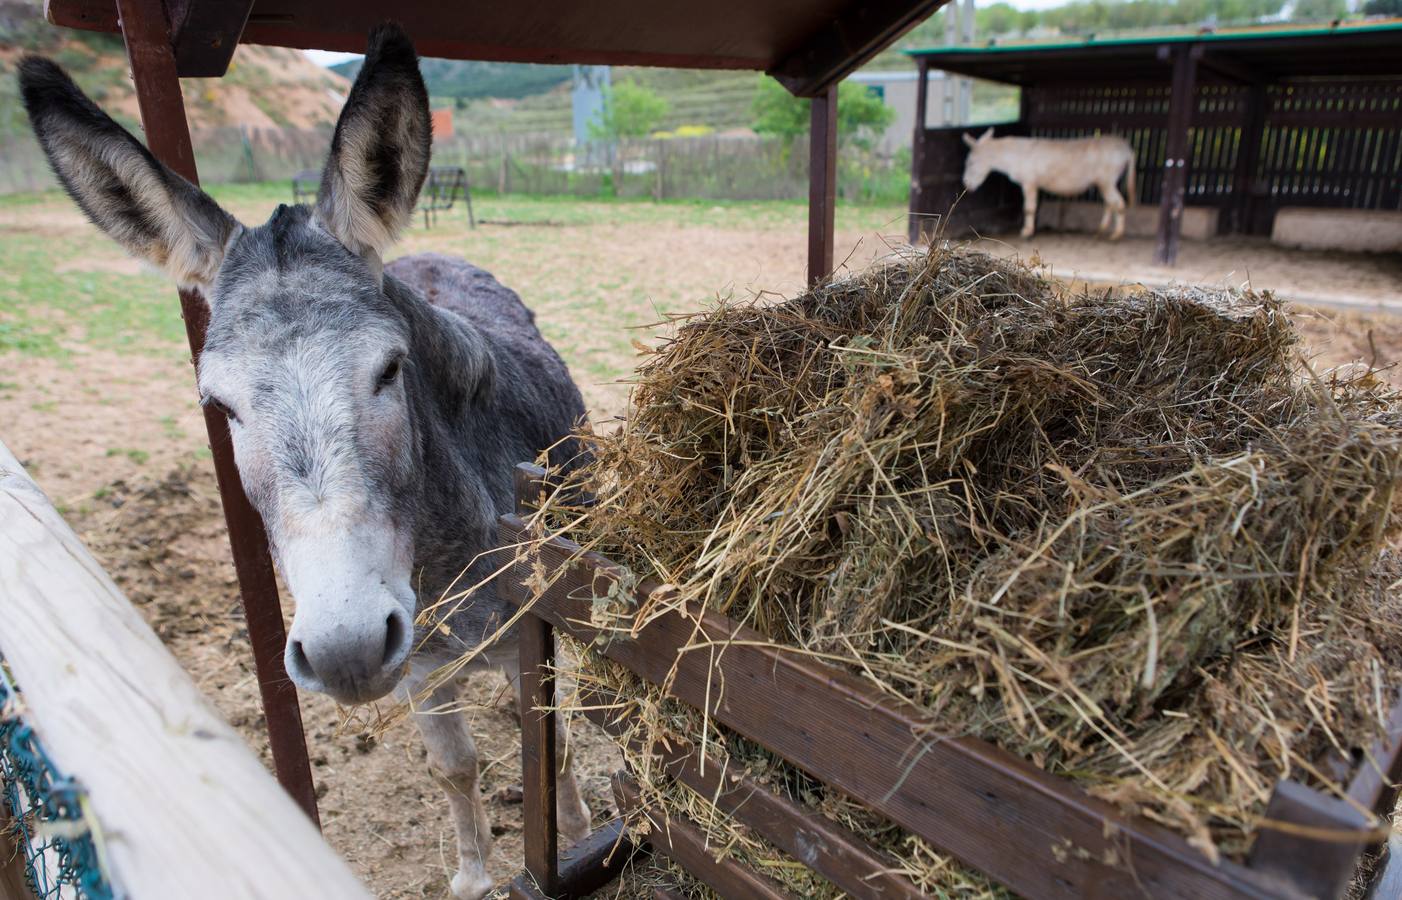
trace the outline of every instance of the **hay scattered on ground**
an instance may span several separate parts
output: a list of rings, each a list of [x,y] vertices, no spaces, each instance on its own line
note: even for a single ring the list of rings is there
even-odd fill
[[[782,303],[728,303],[687,321],[639,370],[630,416],[617,432],[591,438],[596,463],[576,477],[599,501],[590,510],[546,509],[573,539],[674,587],[658,603],[700,602],[800,650],[843,660],[855,674],[923,707],[953,730],[986,738],[1116,804],[1179,831],[1210,855],[1243,856],[1275,782],[1285,776],[1337,792],[1336,779],[1377,736],[1402,682],[1402,605],[1395,580],[1370,574],[1397,526],[1402,434],[1398,403],[1367,370],[1315,374],[1297,358],[1295,330],[1271,296],[1193,290],[1066,296],[1022,266],[964,250],[943,249],[888,263]],[[634,698],[646,736],[699,738],[700,721],[592,656],[583,673]],[[730,757],[809,802],[869,833],[879,822],[723,733]],[[922,884],[974,890],[934,851],[888,827],[880,840]],[[625,628],[657,608],[615,611]],[[644,785],[676,804],[676,787]]]

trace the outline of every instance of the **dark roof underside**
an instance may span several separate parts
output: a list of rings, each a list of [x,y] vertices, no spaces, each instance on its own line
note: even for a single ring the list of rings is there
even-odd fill
[[[490,0],[463,4],[425,0],[255,0],[174,0],[170,3],[181,75],[221,74],[224,67],[182,47],[179,22],[228,20],[231,10],[242,9],[248,22],[218,29],[248,43],[301,48],[363,52],[369,28],[389,18],[402,23],[423,56],[520,62],[643,65],[700,68],[754,69],[771,73],[796,94],[810,97],[845,76],[943,4],[944,0],[634,0]],[[109,32],[118,31],[114,0],[48,0],[48,19],[56,25]]]
[[[1272,81],[1306,77],[1402,76],[1402,23],[1381,25],[1229,34],[1187,35],[1035,45],[975,46],[914,51],[911,55],[927,63],[930,68],[989,80],[1021,85],[1085,82],[1168,81],[1172,73],[1168,46],[1197,43],[1201,49],[1200,65],[1206,73],[1237,82]]]

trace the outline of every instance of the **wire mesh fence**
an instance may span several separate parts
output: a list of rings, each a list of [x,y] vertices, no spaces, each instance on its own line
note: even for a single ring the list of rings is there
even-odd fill
[[[433,164],[463,167],[474,192],[670,199],[799,200],[807,196],[807,146],[804,140],[716,134],[693,137],[649,138],[579,145],[566,134],[490,133],[446,136],[435,141]],[[331,130],[224,127],[194,130],[192,140],[202,181],[209,184],[289,180],[300,172],[319,169],[331,142]],[[859,202],[904,202],[908,188],[909,151],[893,155],[845,146],[839,154],[839,196]],[[57,185],[36,142],[28,134],[0,138],[0,194],[49,190]]]
[[[82,785],[60,771],[49,757],[24,717],[23,695],[17,690],[5,665],[0,658],[0,833],[0,865],[22,865],[24,882],[36,900],[114,900],[114,893],[106,876]]]

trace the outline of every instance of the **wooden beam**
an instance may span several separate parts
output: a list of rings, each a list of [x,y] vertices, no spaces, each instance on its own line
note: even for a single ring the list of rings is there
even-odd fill
[[[171,25],[171,33],[178,75],[182,77],[222,77],[226,71],[241,37],[253,6],[253,0],[167,0],[166,5]]]
[[[628,863],[643,850],[628,838],[623,820],[619,818],[613,820],[561,854],[558,881],[553,894],[546,895],[528,872],[511,881],[509,893],[511,897],[523,900],[579,900],[594,894],[621,875]]]
[[[727,900],[797,900],[771,879],[739,863],[733,858],[718,859],[705,836],[695,824],[680,816],[654,811],[642,805],[638,787],[630,778],[620,773],[613,778],[614,793],[620,809],[644,816],[651,827],[648,841],[654,850],[668,856]]]
[[[238,473],[226,419],[214,409],[205,408],[204,417],[254,658],[276,772],[278,779],[314,822],[320,822],[295,687],[285,672],[283,656],[286,638],[277,586],[262,520],[247,498]],[[147,143],[152,153],[179,175],[197,185],[198,177],[165,14],[160,0],[116,0]],[[185,290],[179,294],[193,365],[202,353],[208,321],[208,306],[198,292]]]
[[[369,899],[370,895],[232,727],[217,712],[4,445],[0,447],[0,653],[23,695],[24,715],[56,767],[82,784],[117,895],[153,900],[211,897],[339,897]]]
[[[1305,896],[1327,898],[1341,897],[1353,874],[1360,854],[1368,842],[1366,836],[1373,830],[1366,817],[1346,801],[1324,795],[1293,781],[1282,781],[1275,788],[1251,852],[1250,869],[1269,875],[1274,875],[1297,886]]]
[[[919,243],[924,230],[922,194],[922,178],[924,161],[929,88],[929,64],[922,58],[917,58],[917,90],[913,136],[908,221],[908,240],[913,245]]]
[[[916,900],[924,896],[891,858],[874,850],[866,840],[814,810],[779,795],[740,772],[727,769],[695,747],[673,740],[672,744],[651,748],[664,773],[674,778],[835,885],[847,895],[862,900]],[[634,752],[642,750],[629,723],[615,715],[622,698],[597,685],[579,685],[580,702],[586,717],[620,742],[630,742]]]
[[[1172,265],[1176,262],[1181,236],[1181,223],[1185,202],[1190,129],[1196,104],[1196,67],[1202,52],[1202,44],[1161,45],[1160,58],[1171,58],[1173,66],[1172,83],[1168,116],[1166,146],[1159,225],[1154,258],[1159,264]]]
[[[948,0],[865,0],[849,5],[846,10],[831,20],[800,47],[768,71],[795,96],[816,98],[854,71],[910,29],[946,4]]]
[[[811,102],[808,251],[808,284],[813,285],[826,279],[832,274],[834,265],[834,244],[837,142],[837,89],[835,85]]]
[[[1252,85],[1265,82],[1259,73],[1235,59],[1218,53],[1208,52],[1203,52],[1199,61],[1202,68],[1228,81],[1243,85]]]
[[[832,666],[779,648],[754,631],[714,613],[694,608],[653,617],[632,640],[610,633],[599,651],[654,684],[667,684],[672,697],[709,713],[716,722],[766,747],[792,764],[1031,899],[1134,896],[1146,888],[1157,897],[1229,898],[1278,896],[1283,889],[1277,880],[1226,861],[1214,864],[1181,837],[1147,821],[1130,818],[1072,785],[983,741],[947,734],[919,709],[897,701]],[[593,599],[620,589],[627,573],[596,554],[585,554],[573,543],[556,537],[513,564],[498,590],[520,603],[538,560],[554,580],[531,610],[591,645],[601,633],[590,625]],[[504,546],[532,539],[521,519],[504,515],[499,536]],[[646,587],[638,592],[638,603],[647,603]]]

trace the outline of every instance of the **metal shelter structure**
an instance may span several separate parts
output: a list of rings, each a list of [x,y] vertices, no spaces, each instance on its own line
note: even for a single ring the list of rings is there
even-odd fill
[[[223,76],[239,42],[311,49],[363,51],[369,29],[390,17],[404,26],[422,56],[500,61],[744,69],[768,72],[796,96],[811,99],[808,271],[811,282],[826,278],[833,269],[837,83],[947,0],[715,0],[704,4],[650,0],[602,0],[587,4],[561,0],[474,4],[470,13],[456,5],[411,0],[392,5],[352,0],[46,0],[46,17],[54,25],[123,35],[148,145],[155,156],[191,182],[199,182],[178,78]],[[234,460],[227,423],[221,414],[206,408],[205,419],[256,666],[278,780],[315,822],[317,809],[296,692],[282,665],[286,633],[264,525],[245,495]],[[180,300],[193,360],[199,360],[208,320],[206,303],[195,291],[181,291]]]
[[[924,129],[926,74],[932,69],[1021,87],[1020,119],[997,128],[997,133],[1059,138],[1111,132],[1125,136],[1135,148],[1140,177],[1138,202],[1160,206],[1156,259],[1171,264],[1177,255],[1184,206],[1217,207],[1219,233],[1269,234],[1275,214],[1284,205],[1402,210],[1402,20],[1317,27],[1034,44],[939,48],[912,53],[921,74],[913,155],[910,232],[913,241],[933,217],[949,213],[946,229],[996,230],[1017,220],[1021,204],[1019,189],[1000,176],[976,193],[960,198],[964,150],[958,129]]]

